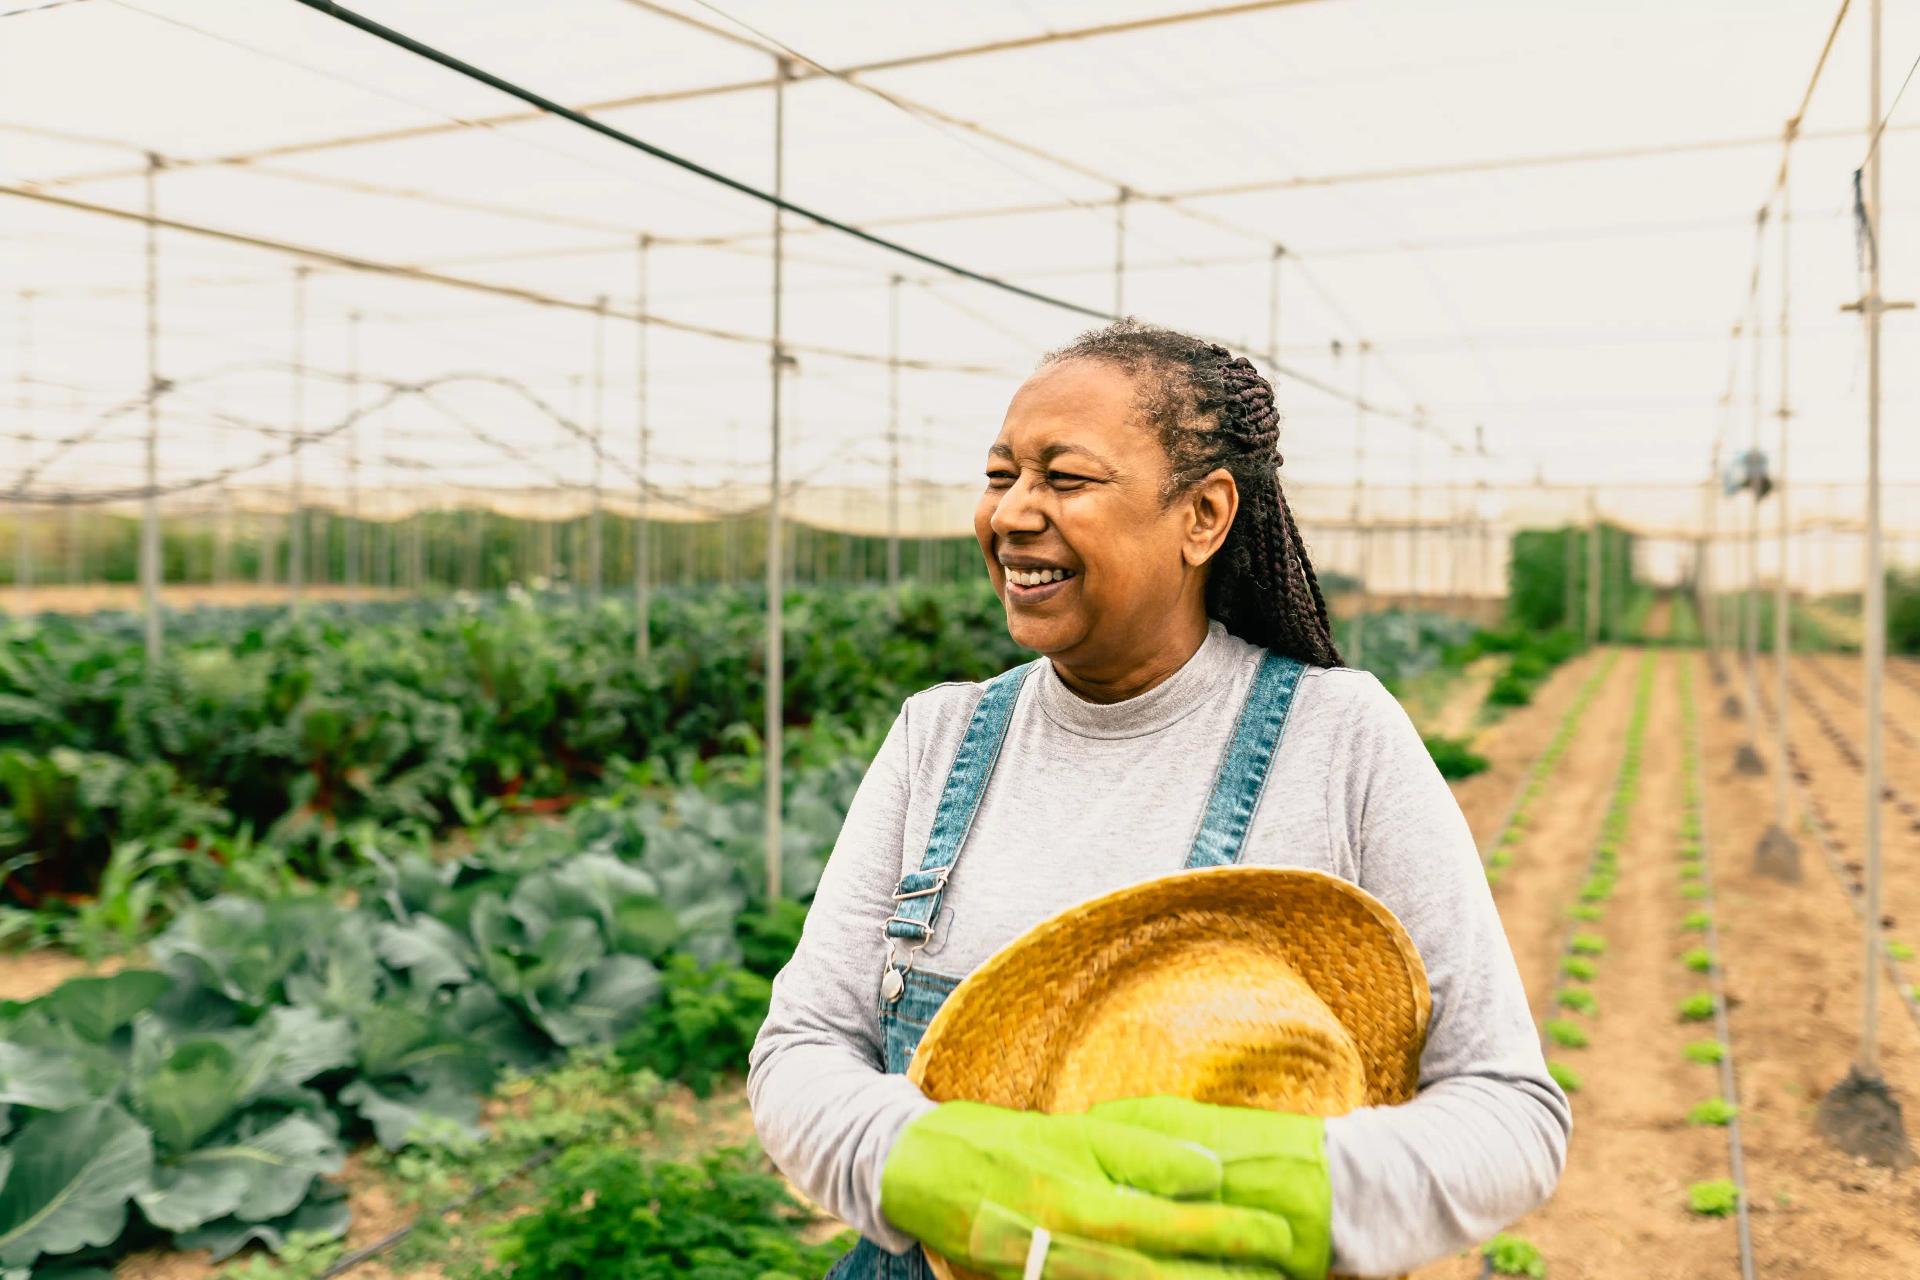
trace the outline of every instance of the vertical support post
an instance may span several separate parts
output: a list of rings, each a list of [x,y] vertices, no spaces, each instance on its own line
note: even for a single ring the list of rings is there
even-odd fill
[[[1355,384],[1355,414],[1354,484],[1351,511],[1356,547],[1359,604],[1352,629],[1352,666],[1361,667],[1364,662],[1364,640],[1370,583],[1369,540],[1364,526],[1367,407],[1365,396],[1365,373],[1370,344],[1364,339],[1357,342]]]
[[[888,515],[887,559],[887,584],[897,601],[900,578],[900,291],[902,279],[897,273],[889,279],[888,386],[888,437],[889,459],[887,507]]]
[[[1758,652],[1760,575],[1758,567],[1760,491],[1756,483],[1748,489],[1746,548],[1746,584],[1742,619],[1744,662],[1748,681],[1759,681]],[[1758,261],[1756,257],[1756,283],[1751,321],[1750,392],[1750,458],[1757,469],[1762,440],[1761,425],[1763,413],[1762,368],[1764,327],[1758,278]],[[1764,246],[1764,232],[1769,210],[1763,208],[1758,215],[1760,240],[1756,253]],[[1757,709],[1749,716],[1754,722],[1750,727],[1758,739]]]
[[[1581,624],[1578,614],[1577,582],[1578,570],[1576,531],[1577,519],[1570,516],[1567,522],[1564,538],[1563,597],[1563,625],[1570,631],[1581,631]]]
[[[1113,314],[1117,317],[1125,315],[1124,308],[1127,230],[1126,225],[1126,211],[1132,194],[1129,188],[1122,186],[1118,188],[1115,204],[1115,249]]]
[[[145,654],[149,675],[156,671],[162,648],[162,625],[159,595],[161,565],[158,508],[158,400],[163,384],[158,369],[158,326],[157,174],[162,164],[159,155],[149,152],[145,174],[145,333],[148,377],[145,402],[144,483],[139,563],[144,627]]]
[[[1281,300],[1282,264],[1286,254],[1284,246],[1275,243],[1272,253],[1269,276],[1269,328],[1267,345],[1270,377],[1277,377],[1277,370],[1281,360],[1280,334],[1281,330]]]
[[[638,505],[635,526],[635,659],[642,664],[650,659],[650,591],[651,587],[650,538],[650,475],[649,468],[650,436],[648,394],[649,364],[648,343],[650,322],[648,268],[652,237],[644,234],[638,240],[636,264],[636,425],[638,456]]]
[[[309,268],[303,264],[294,268],[290,428],[291,448],[291,473],[288,526],[288,601],[290,608],[299,609],[301,602],[306,552],[303,471],[305,435],[304,407],[305,387],[306,299]]]
[[[1878,1001],[1881,966],[1881,909],[1882,885],[1881,816],[1883,804],[1882,703],[1886,627],[1881,498],[1881,289],[1880,254],[1882,168],[1877,144],[1867,159],[1864,196],[1868,266],[1868,290],[1862,304],[1867,324],[1867,469],[1863,652],[1865,663],[1866,739],[1865,743],[1864,858],[1866,864],[1864,957],[1865,961],[1863,1035],[1858,1070],[1869,1077],[1878,1076]],[[1876,141],[1881,122],[1881,70],[1882,0],[1872,0],[1871,19],[1868,129]]]
[[[763,738],[765,790],[765,872],[768,901],[781,898],[783,778],[783,610],[781,425],[782,391],[785,357],[783,338],[784,243],[784,210],[776,203],[773,216],[773,236],[769,454],[770,470],[766,562],[767,611],[765,724]],[[778,57],[773,88],[773,187],[776,200],[784,200],[785,84],[791,78],[792,62]]]
[[[1709,473],[1702,494],[1702,532],[1696,569],[1696,587],[1699,597],[1698,605],[1704,639],[1710,653],[1717,656],[1721,640],[1718,605],[1715,596],[1715,581],[1713,563],[1717,540],[1717,504],[1715,491],[1720,469],[1720,444],[1716,441],[1711,456]]]
[[[1788,122],[1784,137],[1780,197],[1779,361],[1780,365],[1778,471],[1775,489],[1777,533],[1777,575],[1774,599],[1775,697],[1774,751],[1775,824],[1783,836],[1789,831],[1789,659],[1791,644],[1789,573],[1789,503],[1788,468],[1790,401],[1789,335],[1790,331],[1790,222],[1788,166],[1798,127],[1798,119]]]
[[[588,595],[597,599],[603,588],[603,549],[602,504],[605,408],[605,376],[607,296],[603,294],[595,298],[593,377],[593,407],[590,510],[587,528],[586,574]]]
[[[23,483],[33,464],[35,412],[33,392],[33,323],[32,316],[35,293],[29,289],[20,293],[20,354],[18,371],[20,440],[19,450]],[[30,508],[24,497],[15,503],[15,562],[14,581],[18,611],[23,614],[27,611],[27,602],[34,575],[31,537],[33,524]]]
[[[1410,607],[1418,607],[1425,581],[1421,568],[1422,537],[1424,452],[1426,443],[1426,427],[1424,410],[1416,406],[1413,430],[1411,479],[1408,524],[1407,593]]]
[[[362,575],[362,530],[359,485],[360,453],[360,398],[359,337],[362,315],[357,309],[348,314],[348,356],[347,383],[349,400],[348,411],[351,421],[346,433],[347,467],[347,521],[345,529],[344,566],[348,600],[361,599]]]
[[[1585,624],[1586,638],[1589,645],[1597,645],[1600,634],[1601,594],[1601,546],[1596,491],[1590,487],[1587,493],[1587,600]]]

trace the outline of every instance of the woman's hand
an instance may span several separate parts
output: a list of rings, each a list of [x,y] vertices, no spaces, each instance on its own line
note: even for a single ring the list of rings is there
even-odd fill
[[[1331,1249],[1331,1191],[1325,1156],[1324,1119],[1282,1112],[1206,1104],[1172,1096],[1121,1100],[1097,1105],[1087,1113],[1090,1118],[1131,1125],[1205,1148],[1219,1159],[1222,1171],[1221,1201],[1281,1216],[1291,1225],[1294,1246],[1281,1265],[1292,1280],[1317,1280],[1328,1272]]]
[[[1271,1274],[1276,1267],[1297,1278],[1324,1274],[1291,1270],[1304,1251],[1287,1216],[1262,1207],[1222,1203],[1227,1164],[1203,1141],[1157,1131],[1160,1112],[1126,1119],[1016,1111],[967,1102],[944,1103],[907,1126],[897,1141],[882,1172],[882,1211],[895,1226],[958,1265],[1014,1280],[1110,1276],[1133,1280],[1215,1280]],[[1028,1269],[1029,1258],[1044,1249],[1045,1261],[1038,1271]],[[1035,1246],[1036,1228],[1049,1233],[1044,1246]]]

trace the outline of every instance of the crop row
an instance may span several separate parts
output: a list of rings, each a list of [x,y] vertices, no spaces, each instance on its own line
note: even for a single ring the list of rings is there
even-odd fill
[[[1512,849],[1520,843],[1531,819],[1532,807],[1544,792],[1548,778],[1571,743],[1581,721],[1618,659],[1618,651],[1608,653],[1595,672],[1580,689],[1546,748],[1533,762],[1511,809],[1484,860],[1488,882],[1497,885],[1502,874],[1512,861]]]
[[[0,1269],[81,1262],[164,1239],[224,1256],[252,1240],[345,1229],[345,1208],[328,1182],[350,1146],[370,1138],[393,1150],[448,1132],[477,1136],[481,1096],[501,1078],[597,1045],[625,1067],[703,1084],[737,1068],[765,1010],[770,976],[789,955],[804,913],[796,904],[759,905],[760,808],[756,789],[683,788],[663,802],[649,789],[596,800],[455,860],[369,849],[348,901],[297,888],[264,899],[227,895],[189,906],[147,948],[154,967],[71,981],[39,1000],[0,1006],[0,1168],[12,1166],[0,1204]],[[860,774],[858,759],[801,777],[789,806],[787,879],[797,893],[809,893]]]
[[[1558,977],[1563,981],[1553,995],[1553,1011],[1541,1023],[1542,1042],[1561,1050],[1579,1050],[1592,1043],[1586,1021],[1598,1015],[1598,1002],[1590,988],[1608,944],[1596,927],[1604,918],[1604,903],[1611,897],[1617,877],[1617,857],[1637,795],[1642,753],[1652,694],[1653,658],[1650,653],[1642,659],[1621,762],[1600,831],[1574,904],[1567,910],[1572,923],[1558,961]],[[1516,1234],[1502,1233],[1482,1246],[1482,1256],[1492,1274],[1545,1277],[1547,1266],[1537,1247]],[[1578,1073],[1557,1058],[1549,1058],[1548,1071],[1570,1096],[1583,1087]]]
[[[124,621],[34,620],[0,628],[0,901],[26,908],[95,888],[113,848],[196,849],[228,862],[263,842],[287,851],[310,874],[366,825],[427,836],[503,813],[561,810],[642,762],[650,778],[693,782],[716,756],[758,754],[764,701],[761,600],[752,592],[665,595],[654,608],[650,659],[635,661],[631,610],[614,601],[591,605],[511,595],[492,601],[308,610],[298,615],[224,611],[180,620],[163,663],[149,671],[136,629]],[[789,750],[795,766],[848,754],[847,738],[889,718],[907,692],[946,679],[983,679],[1017,660],[993,593],[983,588],[919,588],[894,601],[881,591],[795,592],[787,610],[784,721],[795,728]]]
[[[1812,775],[1798,748],[1790,740],[1787,752],[1795,799],[1802,812],[1802,828],[1814,836],[1826,862],[1857,915],[1864,918],[1864,863],[1857,858],[1846,858],[1847,847],[1823,798],[1808,788]],[[1890,939],[1883,944],[1883,960],[1894,987],[1916,1023],[1920,1025],[1920,987],[1909,980],[1903,965],[1914,961],[1916,952],[1910,943]],[[1761,698],[1762,712],[1770,712],[1772,706],[1763,693]],[[1894,917],[1882,915],[1882,928],[1892,927]]]
[[[1701,945],[1687,948],[1679,960],[1691,972],[1708,975],[1711,989],[1689,995],[1681,1004],[1681,1017],[1688,1021],[1712,1021],[1713,1037],[1688,1042],[1682,1050],[1688,1061],[1718,1067],[1720,1092],[1694,1105],[1687,1113],[1689,1123],[1726,1125],[1728,1132],[1730,1177],[1693,1183],[1687,1190],[1687,1209],[1697,1215],[1715,1217],[1739,1212],[1742,1257],[1752,1255],[1747,1234],[1743,1160],[1737,1115],[1736,1088],[1712,890],[1711,866],[1707,856],[1700,738],[1691,661],[1682,661],[1679,670],[1683,806],[1678,854],[1681,896],[1693,904],[1682,921],[1684,931],[1701,934]]]

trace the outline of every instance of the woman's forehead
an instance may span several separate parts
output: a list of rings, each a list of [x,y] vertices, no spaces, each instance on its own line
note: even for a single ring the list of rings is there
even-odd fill
[[[1098,361],[1070,360],[1043,367],[1024,382],[1011,399],[998,441],[1037,451],[1054,444],[1084,443],[1103,452],[1121,449],[1145,435],[1137,430],[1139,400],[1132,376],[1126,370]]]

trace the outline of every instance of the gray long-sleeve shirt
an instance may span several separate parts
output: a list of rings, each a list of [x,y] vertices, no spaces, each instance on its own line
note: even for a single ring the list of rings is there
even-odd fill
[[[1335,873],[1373,893],[1402,920],[1426,965],[1434,1001],[1417,1097],[1399,1106],[1365,1108],[1327,1121],[1334,1270],[1364,1276],[1404,1271],[1484,1238],[1545,1200],[1558,1180],[1572,1123],[1566,1097],[1547,1073],[1524,993],[1463,815],[1402,708],[1369,672],[1308,667],[1241,856],[1244,864],[1307,867]],[[1105,706],[1080,699],[1046,663],[1023,688],[1000,756],[945,895],[934,938],[917,965],[959,978],[1031,926],[1090,897],[1181,869],[1223,749],[1262,652],[1213,624],[1204,643],[1178,672],[1141,696]],[[942,785],[982,686],[953,682],[910,696],[860,786],[821,881],[796,954],[775,981],[771,1011],[751,1053],[749,1087],[756,1128],[773,1162],[820,1205],[895,1252],[912,1243],[880,1213],[880,1171],[899,1131],[933,1104],[905,1077],[884,1075],[877,992],[889,949],[882,929],[899,875],[920,865]]]

